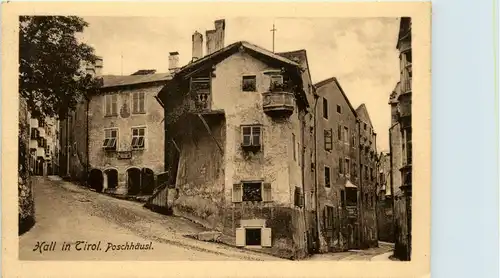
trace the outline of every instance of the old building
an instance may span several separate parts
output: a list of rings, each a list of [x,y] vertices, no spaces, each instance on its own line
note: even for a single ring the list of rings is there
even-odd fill
[[[377,160],[376,135],[365,104],[361,104],[356,110],[358,117],[359,149],[359,162],[360,184],[360,193],[359,197],[363,199],[358,203],[360,203],[361,235],[361,247],[372,247],[378,245],[378,241],[376,217],[376,208]]]
[[[321,213],[320,224],[322,237],[325,241],[322,241],[321,251],[343,251],[354,248],[360,248],[360,221],[358,210],[358,194],[360,182],[358,159],[359,155],[357,113],[350,103],[337,79],[333,77],[320,82],[315,85],[319,99],[316,110],[317,153],[316,162],[318,171],[318,209]]]
[[[30,128],[29,132],[30,136],[30,140],[29,147],[30,145],[29,165],[31,172],[35,175],[53,175],[58,173],[58,169],[59,163],[58,159],[59,149],[59,121],[53,117],[45,117],[42,116],[30,118]]]
[[[393,211],[393,203],[391,183],[391,167],[390,162],[391,157],[389,152],[381,152],[378,157],[377,198],[377,219],[378,239],[387,242],[394,242],[394,234]]]
[[[304,201],[304,137],[311,132],[305,129],[304,119],[308,108],[307,94],[312,94],[312,86],[303,83],[304,69],[296,62],[247,42],[236,42],[194,61],[180,69],[166,88],[157,95],[165,107],[166,149],[174,148],[179,152],[175,185],[177,192],[173,205],[174,214],[186,217],[235,238],[234,244],[243,247],[266,247],[275,254],[286,257],[302,257],[307,253],[307,219],[304,207],[312,206]],[[216,46],[222,46],[224,42],[215,42]],[[202,40],[192,40],[196,44]]]
[[[400,27],[398,37],[398,41],[396,47],[400,53],[400,79],[389,99],[389,103],[391,107],[392,125],[389,131],[390,136],[391,156],[391,176],[392,190],[394,201],[394,226],[395,248],[394,255],[398,258],[404,260],[410,260],[411,256],[411,213],[412,179],[412,147],[411,106],[412,82],[412,61],[411,38],[411,18],[403,17],[400,22]]]
[[[138,195],[145,195],[152,194],[155,186],[155,175],[164,171],[164,154],[163,109],[154,97],[162,89],[170,78],[170,73],[157,73],[153,70],[141,70],[129,76],[114,76],[108,75],[102,76],[102,85],[97,92],[88,95],[88,106],[87,110],[88,118],[88,182],[90,186],[98,191],[104,191],[117,194]],[[172,52],[169,58],[171,69],[176,69],[178,61],[178,53]]]
[[[89,121],[89,96],[91,92],[87,92],[78,99],[75,108],[67,112],[67,114],[61,117],[60,122],[59,140],[60,144],[59,165],[59,175],[63,178],[77,182],[83,185],[88,185],[87,181],[89,169],[89,147],[88,127]],[[82,65],[88,74],[98,78],[102,78],[103,61],[102,57],[98,57],[93,65]]]

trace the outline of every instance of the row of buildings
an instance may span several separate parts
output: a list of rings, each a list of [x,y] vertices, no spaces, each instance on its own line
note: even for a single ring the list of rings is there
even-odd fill
[[[376,149],[377,137],[366,106],[353,107],[337,79],[332,77],[313,85],[305,50],[275,53],[245,41],[224,45],[225,20],[216,20],[214,30],[206,31],[204,48],[202,33],[192,34],[192,60],[181,67],[178,52],[169,52],[169,73],[158,73],[154,70],[140,70],[129,76],[102,75],[103,60],[88,67],[88,73],[102,79],[102,87],[86,95],[72,112],[59,121],[57,147],[60,151],[57,169],[59,175],[80,181],[100,192],[116,194],[151,196],[149,202],[225,234],[232,238],[235,246],[265,248],[271,253],[284,257],[302,258],[310,253],[344,251],[349,249],[373,247],[378,244],[377,197],[380,189],[379,156]]]
[[[403,17],[400,22],[397,45],[399,53],[400,69],[400,78],[389,98],[389,104],[391,108],[391,125],[389,129],[390,153],[381,153],[379,160],[379,186],[377,192],[379,201],[377,210],[379,235],[379,239],[395,242],[394,256],[402,260],[411,260],[411,226],[412,196],[412,130],[411,119],[412,111],[411,107],[412,83],[412,59],[411,36],[411,18]]]

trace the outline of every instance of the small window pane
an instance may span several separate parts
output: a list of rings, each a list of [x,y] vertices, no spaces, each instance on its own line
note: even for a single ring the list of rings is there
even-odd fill
[[[138,147],[143,148],[144,146],[144,137],[139,137],[138,146]]]
[[[250,135],[251,133],[251,127],[243,127],[243,134],[246,135]]]
[[[133,137],[132,140],[132,144],[131,142],[132,147],[136,147],[137,145],[138,137]]]
[[[145,129],[143,128],[141,129],[139,129],[139,134],[140,136],[144,136],[145,134]]]

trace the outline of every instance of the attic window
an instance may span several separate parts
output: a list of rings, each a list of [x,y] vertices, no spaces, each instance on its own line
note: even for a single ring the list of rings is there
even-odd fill
[[[341,114],[342,112],[341,106],[339,105],[337,105],[337,113]]]

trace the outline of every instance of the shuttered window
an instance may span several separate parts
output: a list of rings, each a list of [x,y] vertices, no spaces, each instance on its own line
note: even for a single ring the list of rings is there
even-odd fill
[[[271,228],[262,228],[261,231],[261,243],[263,247],[271,247],[272,245],[272,239]]]
[[[327,152],[328,151],[332,150],[332,144],[333,146],[332,139],[332,129],[328,129],[324,130],[324,148]]]

